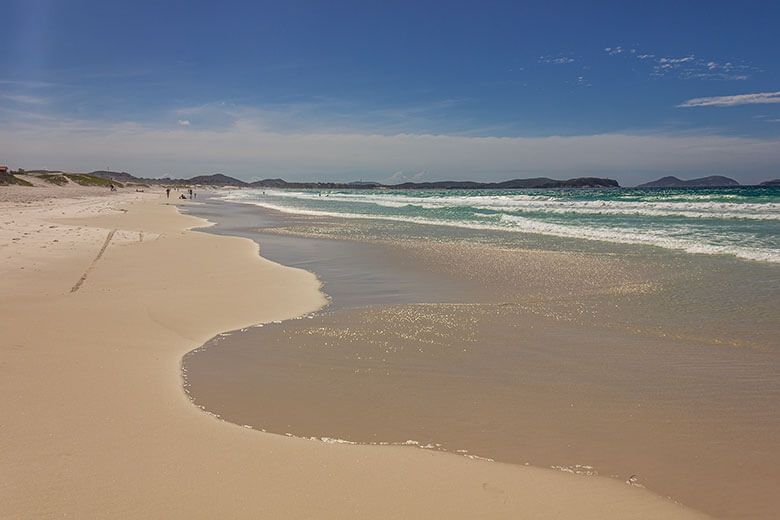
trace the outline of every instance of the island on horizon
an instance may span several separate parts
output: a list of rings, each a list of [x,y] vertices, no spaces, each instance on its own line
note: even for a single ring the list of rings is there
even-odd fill
[[[192,177],[187,179],[166,177],[158,178],[138,177],[130,173],[104,170],[98,170],[87,173],[66,173],[61,170],[27,170],[21,169],[14,171],[7,170],[0,173],[0,185],[16,184],[27,185],[26,181],[16,175],[34,175],[54,184],[66,183],[70,180],[78,183],[82,181],[97,185],[96,178],[119,183],[145,185],[200,185],[220,187],[296,189],[410,189],[445,190],[454,189],[465,190],[512,189],[558,189],[623,188],[615,179],[592,177],[580,177],[564,180],[559,180],[543,177],[516,179],[499,182],[456,181],[452,180],[421,182],[407,182],[396,184],[386,184],[370,181],[336,182],[290,182],[280,178],[272,178],[248,182],[220,173]],[[682,180],[674,176],[666,176],[656,180],[637,185],[636,188],[701,188],[724,187],[748,187],[735,180],[724,176],[711,176],[688,180]],[[755,186],[780,186],[780,178],[763,182]],[[79,180],[73,176],[82,176]]]

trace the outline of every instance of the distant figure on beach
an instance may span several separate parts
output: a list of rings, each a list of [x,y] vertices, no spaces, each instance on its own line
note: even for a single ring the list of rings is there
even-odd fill
[[[170,190],[171,192],[170,188],[166,188],[166,197],[169,198],[170,196]]]
[[[112,184],[110,184],[109,187],[110,187],[110,191],[116,191],[116,187]]]
[[[186,200],[187,197],[183,194],[181,194],[179,198],[182,199]]]
[[[189,191],[189,195],[190,197],[188,198],[192,199],[193,197],[193,191],[190,187]]]

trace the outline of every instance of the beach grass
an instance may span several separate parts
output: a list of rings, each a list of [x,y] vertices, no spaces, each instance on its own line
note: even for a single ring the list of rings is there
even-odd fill
[[[16,176],[10,173],[4,173],[3,171],[0,175],[0,185],[7,186],[5,185],[9,185],[33,186],[34,185],[25,180],[17,178]]]
[[[50,183],[60,186],[66,185],[68,183],[68,179],[61,174],[41,174],[36,176],[37,177]]]
[[[72,181],[82,186],[103,186],[108,187],[113,184],[117,187],[123,187],[123,184],[118,182],[87,174],[77,174],[65,173],[63,175]]]

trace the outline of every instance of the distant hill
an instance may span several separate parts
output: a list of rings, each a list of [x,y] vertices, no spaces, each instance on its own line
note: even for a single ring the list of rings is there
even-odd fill
[[[217,174],[197,176],[186,180],[187,183],[192,184],[223,186],[248,186],[249,184],[243,181],[218,173]]]
[[[760,182],[760,186],[780,186],[780,179],[775,179],[773,180],[765,181],[761,183]]]
[[[110,180],[121,182],[140,182],[140,179],[126,172],[119,172],[105,171],[102,170],[98,171],[94,171],[89,173],[89,175],[105,179]]]
[[[412,189],[512,189],[533,188],[537,189],[554,188],[605,188],[620,187],[616,180],[589,177],[565,180],[561,181],[547,178],[517,179],[495,183],[486,183],[470,181],[407,182],[394,185],[384,185],[377,183],[360,182],[346,183],[290,183],[280,179],[270,179],[253,182],[249,185],[253,187],[306,189],[359,189],[363,188]]]
[[[137,177],[129,173],[104,170],[99,170],[88,173],[88,175],[120,183],[153,184],[167,186],[197,185],[246,187],[331,190],[338,189],[537,189],[560,188],[616,188],[620,187],[616,180],[604,178],[588,177],[560,180],[545,178],[516,179],[494,183],[466,181],[409,182],[393,185],[386,185],[370,181],[357,181],[346,183],[320,182],[288,182],[280,178],[266,179],[249,183],[220,173],[198,176],[187,179]]]
[[[287,182],[280,178],[273,179],[266,179],[258,181],[255,181],[249,184],[250,187],[265,187],[272,188],[270,187],[279,188],[283,188],[288,186]]]
[[[673,176],[667,176],[653,181],[636,186],[639,188],[653,188],[696,187],[721,187],[740,186],[738,181],[722,176],[711,176],[689,180],[682,180]]]
[[[248,186],[248,183],[219,173],[215,174],[198,176],[188,179],[172,179],[168,177],[155,179],[153,178],[140,178],[126,172],[100,171],[90,172],[90,175],[110,180],[127,183],[140,183],[151,184],[174,185],[195,185],[228,186]]]

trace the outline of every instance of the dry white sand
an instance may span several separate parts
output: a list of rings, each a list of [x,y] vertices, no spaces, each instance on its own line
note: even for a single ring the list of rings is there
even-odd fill
[[[699,514],[636,487],[612,479],[572,475],[556,471],[486,462],[417,448],[340,445],[267,434],[228,423],[195,408],[183,391],[180,370],[181,356],[219,332],[299,315],[318,308],[325,302],[314,275],[260,259],[256,245],[245,239],[215,236],[187,230],[204,222],[181,214],[158,193],[128,192],[82,199],[51,198],[31,194],[40,188],[0,188],[0,481],[0,518],[529,518],[701,518]],[[307,413],[306,403],[300,403],[300,413]]]

